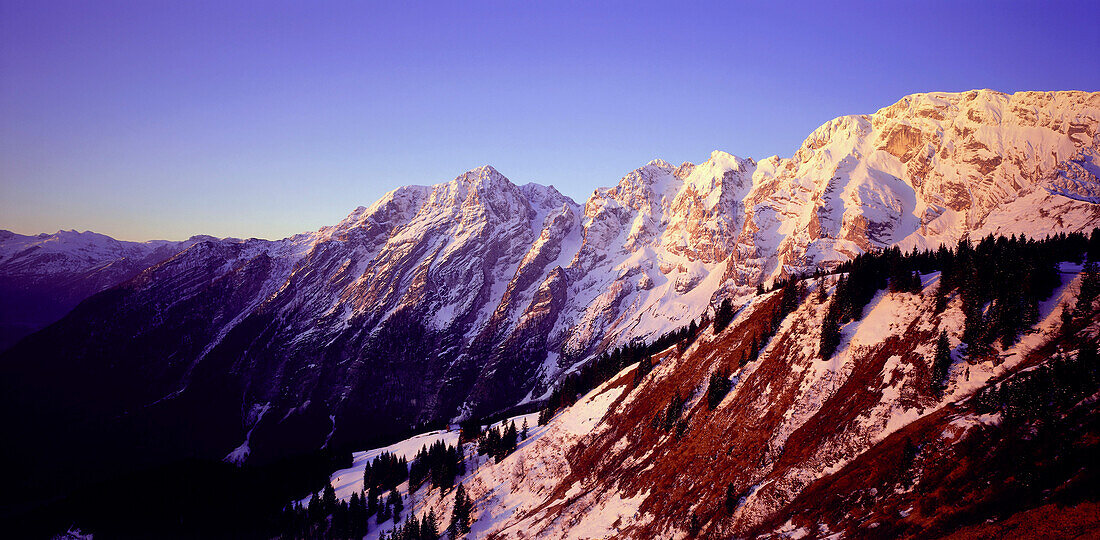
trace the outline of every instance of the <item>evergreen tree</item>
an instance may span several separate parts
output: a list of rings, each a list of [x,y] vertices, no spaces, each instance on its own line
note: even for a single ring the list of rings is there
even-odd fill
[[[937,341],[932,366],[932,388],[936,395],[941,395],[946,387],[946,380],[951,364],[951,355],[950,344],[945,331],[941,331]]]
[[[389,520],[392,516],[392,509],[391,500],[388,499],[380,502],[376,520],[376,522],[380,525],[384,523]]]
[[[349,506],[347,502],[342,500],[336,502],[333,508],[331,521],[329,527],[329,535],[336,538],[346,538],[350,531],[349,510]]]
[[[734,317],[734,312],[731,300],[727,298],[723,300],[715,314],[713,325],[714,334],[719,334],[727,327]]]
[[[948,293],[949,291],[946,279],[941,272],[941,279],[940,279],[935,292],[935,296],[934,313],[942,313],[946,308],[948,301]]]
[[[707,398],[708,408],[712,410],[716,408],[731,388],[731,382],[725,372],[711,374],[708,385],[707,394]]]
[[[1023,316],[1023,325],[1026,327],[1031,327],[1038,323],[1040,314],[1039,311],[1039,302],[1037,298],[1032,297],[1027,299],[1025,310]]]
[[[414,514],[410,513],[406,520],[406,538],[410,540],[420,540],[422,537],[422,533],[419,521]]]
[[[821,325],[821,332],[819,342],[819,349],[821,357],[826,360],[832,356],[838,347],[841,340],[840,324],[837,312],[839,310],[833,307],[837,305],[837,299],[834,295],[834,299],[827,310]]]
[[[699,326],[697,322],[693,319],[685,330],[681,338],[677,342],[677,350],[682,353],[688,349],[693,342],[698,333]]]
[[[634,380],[634,386],[637,386],[648,373],[652,371],[653,366],[651,357],[647,355],[640,360],[636,369]]]
[[[987,333],[980,300],[973,288],[968,288],[962,293],[963,299],[964,327],[962,339],[968,344],[967,353],[971,359],[979,359],[988,353]]]
[[[367,502],[366,511],[368,516],[373,515],[379,510],[379,505],[380,493],[378,487],[372,486],[367,489]]]
[[[463,485],[459,484],[455,494],[455,499],[452,512],[451,524],[449,528],[453,538],[459,535],[468,533],[470,530],[470,513],[472,509],[472,502],[467,496]]]
[[[311,522],[318,522],[327,515],[321,501],[321,499],[318,493],[313,493],[310,500],[308,510],[308,517]]]
[[[387,503],[392,509],[393,519],[394,523],[400,523],[400,518],[403,511],[403,502],[401,497],[397,490],[393,488],[390,492]]]
[[[1096,385],[1100,380],[1100,355],[1097,344],[1091,341],[1087,341],[1081,345],[1074,363],[1079,367],[1081,375],[1076,382],[1080,383],[1087,387]]]
[[[323,487],[322,506],[324,514],[327,515],[332,513],[336,506],[336,497],[334,489],[330,482]]]
[[[423,518],[420,528],[420,540],[438,540],[439,536],[437,518],[433,508]]]
[[[1060,331],[1063,336],[1067,338],[1073,335],[1074,331],[1073,316],[1073,312],[1068,304],[1063,304],[1060,314]]]
[[[360,504],[359,493],[353,492],[347,505],[347,518],[346,533],[353,536],[357,527],[359,519],[359,506]]]
[[[510,423],[504,435],[504,444],[507,449],[508,453],[510,453],[516,449],[518,442],[518,437],[519,433],[513,419]]]
[[[782,287],[779,310],[777,314],[773,317],[773,332],[785,316],[795,311],[801,301],[804,291],[801,281],[793,278],[786,280]]]
[[[525,418],[523,422],[521,434],[521,439],[525,441],[528,437],[528,422],[526,418]]]
[[[739,498],[737,492],[733,483],[728,483],[726,491],[725,502],[725,509],[728,514],[732,514],[735,510],[739,501]]]
[[[902,263],[899,256],[895,255],[895,249],[890,249],[888,252],[890,272],[889,286],[890,292],[907,292],[909,285],[908,271]]]
[[[543,426],[549,422],[553,415],[553,411],[549,406],[540,410],[538,420],[538,425]]]
[[[662,425],[663,430],[666,432],[674,428],[682,413],[685,400],[678,392],[671,397],[666,409]]]
[[[408,464],[405,458],[399,458],[392,453],[383,452],[364,468],[364,484],[367,488],[376,486],[382,490],[391,490],[408,478]]]
[[[351,537],[356,538],[361,538],[368,533],[368,517],[365,496],[359,493],[353,493],[352,501],[349,507],[350,525],[349,529]]]
[[[1084,316],[1090,313],[1093,301],[1100,295],[1100,272],[1096,261],[1090,260],[1085,265],[1077,300],[1075,311],[1077,316]]]

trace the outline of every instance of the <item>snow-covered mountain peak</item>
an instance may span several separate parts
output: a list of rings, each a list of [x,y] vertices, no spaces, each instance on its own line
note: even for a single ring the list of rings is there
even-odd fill
[[[714,150],[707,160],[694,167],[690,175],[685,180],[688,184],[694,186],[698,189],[708,185],[712,185],[715,183],[706,179],[721,178],[730,173],[736,173],[750,178],[756,167],[756,162],[750,158],[742,158],[720,150]]]
[[[756,166],[753,160],[740,158],[716,149],[707,160],[693,167],[691,171],[683,180],[683,184],[668,208],[665,217],[667,224],[659,242],[668,252],[709,263],[716,263],[724,259],[732,252],[736,239],[737,222],[744,213],[742,202],[752,186],[752,174]],[[695,275],[688,283],[698,282],[702,274]],[[686,290],[686,286],[682,284],[679,289]]]
[[[485,186],[490,187],[497,183],[502,181],[512,183],[491,165],[486,164],[466,172],[458,176],[454,182],[476,186]]]
[[[741,170],[746,165],[753,165],[756,163],[750,158],[742,158],[721,150],[712,150],[709,158],[706,163],[711,163],[717,166],[723,166],[728,169],[735,170]]]
[[[871,115],[846,115],[826,122],[810,135],[791,159],[762,160],[753,176],[754,187],[747,202],[749,218],[741,244],[755,246],[755,257],[778,253],[776,264],[766,267],[763,275],[769,278],[832,260],[843,260],[859,252],[891,245],[935,247],[941,243],[953,244],[966,232],[1023,232],[1033,228],[1078,230],[1097,219],[1096,208],[1069,201],[1093,202],[1100,186],[1096,181],[1096,149],[1100,144],[1100,93],[1068,92],[1027,92],[1008,95],[987,89],[967,92],[913,94]],[[1046,225],[1025,224],[1024,215],[1034,215],[1048,221]]]
[[[381,226],[387,230],[405,223],[414,216],[422,203],[435,186],[410,185],[400,187],[388,192],[368,207],[360,206],[351,212],[347,217],[332,228],[331,234],[339,236],[353,229],[367,227],[372,224]]]
[[[689,162],[685,161],[678,167],[673,171],[673,175],[682,180],[686,179],[694,170],[696,166],[694,163]]]
[[[839,151],[845,152],[849,150],[840,146],[852,147],[856,141],[872,130],[871,117],[866,115],[847,115],[835,118],[823,124],[813,131],[803,142],[792,158],[795,163],[810,161],[814,155],[827,146],[832,146],[827,150],[831,155]]]
[[[68,230],[59,230],[55,233],[51,235],[45,234],[38,235],[39,238],[53,242],[67,242],[82,241],[98,243],[114,243],[118,241],[106,235],[86,230],[82,232],[73,229]]]
[[[593,196],[607,197],[613,199],[623,206],[646,213],[659,214],[662,207],[666,206],[681,188],[683,181],[674,174],[675,168],[664,160],[656,159],[624,176],[615,187],[600,189]]]
[[[978,225],[997,207],[1037,188],[1058,191],[1064,186],[1071,192],[1090,193],[1087,185],[1095,181],[1086,172],[1097,165],[1096,149],[1100,142],[1100,93],[1070,92],[1023,92],[1010,95],[989,90],[975,90],[964,93],[931,93],[910,95],[873,115],[874,137],[873,148],[896,158],[904,168],[898,176],[908,177],[920,196],[927,199],[940,198],[940,204],[954,212],[970,226]],[[1075,178],[1068,184],[1059,180],[1067,177]]]
[[[106,235],[89,231],[60,230],[55,233],[42,233],[32,236],[22,235],[9,231],[0,231],[0,262],[12,263],[18,259],[22,260],[42,262],[41,257],[47,256],[56,261],[64,260],[69,261],[54,268],[48,265],[36,270],[42,273],[49,273],[54,270],[68,268],[72,261],[81,260],[80,265],[100,265],[104,260],[142,257],[163,246],[189,244],[198,241],[195,237],[184,242],[157,240],[142,242],[120,241]],[[12,271],[13,267],[9,266],[5,271]],[[23,268],[28,271],[33,269]]]
[[[208,235],[198,234],[200,235],[194,235],[188,238],[188,242],[194,243],[206,241],[217,241],[218,238]]]
[[[520,188],[490,165],[484,165],[461,174],[450,182],[432,186],[431,193],[426,204],[430,207],[443,207],[462,208],[464,212],[476,208],[504,212],[515,209],[515,205],[525,205],[524,195]]]
[[[565,205],[578,208],[579,204],[571,198],[561,193],[552,185],[544,185],[532,182],[519,186],[520,191],[534,208],[559,208]]]

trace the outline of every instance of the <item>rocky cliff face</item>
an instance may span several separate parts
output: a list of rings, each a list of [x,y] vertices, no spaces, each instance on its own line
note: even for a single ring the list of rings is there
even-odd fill
[[[561,373],[610,345],[680,327],[726,297],[745,298],[759,282],[839,262],[867,250],[893,245],[929,247],[988,232],[1036,235],[1089,229],[1099,223],[1100,94],[1076,92],[1005,94],[977,91],[963,94],[917,94],[869,116],[839,117],[816,130],[791,158],[754,161],[717,151],[699,165],[654,161],[626,175],[615,187],[596,189],[582,206],[545,185],[515,185],[491,167],[480,167],[444,184],[398,188],[334,226],[278,241],[196,239],[179,252],[119,286],[88,300],[62,321],[20,343],[0,360],[22,406],[36,403],[44,393],[87,397],[97,403],[91,415],[161,426],[172,441],[186,441],[188,419],[218,417],[194,453],[240,461],[263,461],[323,446],[363,445],[417,423],[491,411],[541,396]],[[73,428],[90,417],[70,413],[80,400],[63,398],[45,420]],[[115,389],[108,400],[86,395],[93,382]],[[57,381],[49,376],[60,369],[84,375]],[[120,442],[141,432],[132,427],[120,427]],[[160,422],[169,413],[185,420]]]
[[[906,249],[952,243],[965,234],[1043,234],[1057,230],[1079,230],[1097,222],[1097,204],[1100,94],[1079,92],[1028,92],[1009,95],[985,90],[956,94],[933,93],[912,95],[871,115],[840,117],[816,129],[790,159],[769,158],[760,163],[754,174],[754,188],[749,197],[750,214],[740,237],[748,258],[764,260],[758,270],[747,264],[737,276],[746,283],[850,257],[861,251],[897,244]]]

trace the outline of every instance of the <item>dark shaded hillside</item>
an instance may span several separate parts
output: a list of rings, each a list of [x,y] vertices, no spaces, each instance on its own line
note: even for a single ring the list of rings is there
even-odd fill
[[[188,459],[144,469],[85,486],[11,519],[0,520],[7,538],[49,538],[72,527],[94,534],[97,538],[270,538],[278,532],[278,510],[287,499],[306,491],[319,489],[326,477],[326,470],[346,465],[346,455],[342,461],[329,453],[316,453],[261,466],[238,467],[223,462]]]
[[[63,231],[50,235],[25,236],[0,229],[0,352],[22,338],[60,319],[80,302],[90,296],[131,279],[144,270],[171,257],[200,239],[195,237],[183,242],[121,242],[105,236],[89,232]]]
[[[328,439],[330,449],[348,449],[395,437],[417,423],[418,412],[439,387],[432,379],[431,364],[422,363],[426,341],[415,333],[416,324],[393,325],[394,333],[380,332],[366,347],[388,362],[356,362],[352,371],[336,347],[323,352],[321,367],[297,375],[280,373],[281,363],[275,353],[256,355],[273,363],[239,366],[241,354],[273,331],[271,315],[253,315],[237,326],[195,366],[175,359],[184,359],[212,340],[212,323],[234,307],[235,299],[248,294],[248,272],[263,270],[264,260],[255,260],[233,278],[202,285],[205,290],[160,312],[160,305],[125,287],[102,293],[81,304],[71,315],[0,355],[0,409],[9,434],[21,444],[4,446],[4,458],[22,466],[5,469],[2,504],[7,514],[115,477],[185,460],[218,463],[250,434],[241,421],[241,403],[274,383],[302,385],[315,398],[285,415],[262,418],[252,429],[249,439],[256,449],[249,462],[263,466],[295,456],[311,456]],[[356,380],[377,381],[353,392],[344,403],[349,412],[341,418],[341,431],[333,432],[328,409],[323,407],[329,388],[354,386]],[[148,326],[146,321],[162,317],[174,318],[180,324],[169,326]]]

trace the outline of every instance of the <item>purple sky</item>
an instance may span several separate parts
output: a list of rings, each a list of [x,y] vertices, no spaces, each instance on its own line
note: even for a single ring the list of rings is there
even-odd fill
[[[802,3],[780,9],[756,2],[740,7],[730,2],[651,5],[583,2],[417,3],[308,2],[0,1],[0,227],[24,233],[90,229],[124,239],[184,238],[192,234],[276,238],[330,224],[398,185],[440,183],[487,162],[514,181],[551,184],[579,201],[653,158],[700,162],[715,148],[746,157],[789,156],[814,128],[836,115],[873,112],[909,93],[925,91],[1100,89],[1100,2],[1024,2]]]

